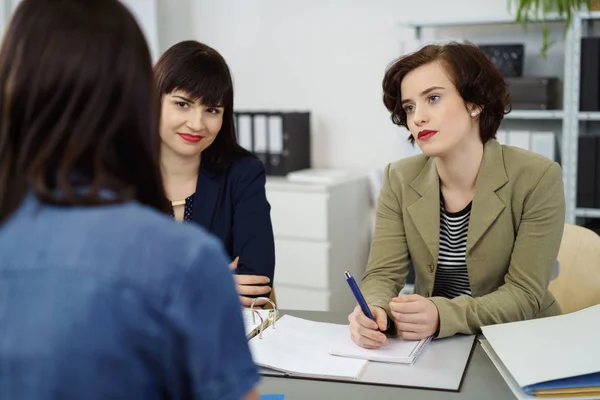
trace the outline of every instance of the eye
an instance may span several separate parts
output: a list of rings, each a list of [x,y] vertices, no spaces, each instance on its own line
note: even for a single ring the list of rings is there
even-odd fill
[[[218,108],[210,107],[206,109],[208,110],[207,111],[212,114],[216,114],[215,115],[220,113],[222,111]]]
[[[430,95],[429,98],[430,102],[433,103],[437,102],[439,100],[440,96],[438,95]]]
[[[189,104],[185,102],[175,102],[175,105],[179,107],[180,108],[182,108],[187,109],[189,106]]]
[[[410,104],[409,105],[405,105],[404,110],[406,113],[410,113],[414,111],[415,106]]]

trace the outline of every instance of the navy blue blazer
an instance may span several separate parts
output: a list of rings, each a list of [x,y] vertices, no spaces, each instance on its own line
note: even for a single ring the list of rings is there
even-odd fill
[[[221,240],[232,261],[239,256],[238,267],[235,271],[239,274],[267,276],[273,282],[275,263],[274,235],[270,215],[270,205],[267,200],[265,187],[266,181],[266,172],[263,164],[257,159],[249,157],[237,158],[226,171],[220,173],[212,172],[201,167],[194,196],[194,203],[192,219]]]

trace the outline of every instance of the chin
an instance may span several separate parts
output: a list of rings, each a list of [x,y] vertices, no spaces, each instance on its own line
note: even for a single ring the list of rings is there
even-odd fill
[[[446,149],[439,145],[435,143],[418,143],[417,141],[417,144],[420,149],[425,156],[430,157],[438,157],[443,154]]]

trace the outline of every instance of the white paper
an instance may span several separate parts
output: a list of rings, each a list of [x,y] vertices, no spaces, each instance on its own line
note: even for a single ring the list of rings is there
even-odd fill
[[[346,337],[340,340],[330,351],[331,354],[343,357],[362,359],[372,361],[411,364],[415,361],[419,354],[432,338],[425,339],[418,341],[407,341],[400,338],[389,338],[386,346],[376,349],[366,349],[356,345],[350,338],[348,334]]]
[[[482,327],[482,331],[490,346],[520,387],[558,379],[593,373],[600,371],[600,349],[598,328],[600,324],[600,304],[577,312],[558,316]]]
[[[368,361],[343,358],[330,355],[329,350],[336,342],[349,335],[348,327],[343,325],[310,321],[287,315],[283,315],[276,323],[275,328],[269,327],[263,333],[262,340],[257,335],[248,342],[255,363],[260,366],[286,372],[292,375],[326,377],[358,380]]]

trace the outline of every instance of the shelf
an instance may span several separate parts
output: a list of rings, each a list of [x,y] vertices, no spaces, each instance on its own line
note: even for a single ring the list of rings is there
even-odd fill
[[[502,15],[498,16],[488,16],[479,18],[475,17],[463,18],[453,18],[429,19],[409,21],[404,21],[400,22],[400,26],[404,27],[415,28],[457,27],[476,26],[481,26],[497,24],[502,24],[506,25],[513,24],[520,24],[515,21],[515,16],[507,15]],[[592,20],[596,19],[600,20],[600,11],[595,11],[587,12],[583,11],[578,14],[582,20]],[[564,22],[566,18],[556,13],[550,13],[546,18],[546,22]],[[542,19],[532,18],[527,23],[541,23]]]
[[[498,16],[490,16],[479,18],[474,17],[468,18],[438,19],[429,19],[409,21],[404,21],[400,22],[400,26],[414,28],[454,27],[477,26],[482,26],[494,24],[519,24],[515,21],[515,17],[510,15],[502,15]],[[560,16],[556,13],[547,15],[546,22],[562,22],[565,18]],[[597,14],[593,12],[591,13],[582,13],[582,15],[586,15],[588,19],[591,19],[591,15]],[[541,23],[542,20],[532,19],[527,23]]]
[[[600,121],[600,112],[579,112],[578,115],[578,119],[584,121]]]
[[[600,218],[600,209],[586,208],[577,208],[575,212],[575,213],[577,217],[592,218]]]
[[[564,114],[562,110],[512,110],[509,114],[505,115],[504,119],[515,120],[562,120]]]

